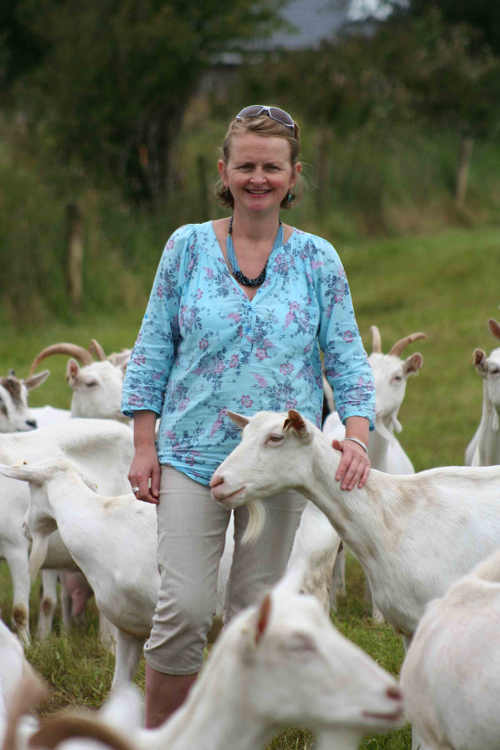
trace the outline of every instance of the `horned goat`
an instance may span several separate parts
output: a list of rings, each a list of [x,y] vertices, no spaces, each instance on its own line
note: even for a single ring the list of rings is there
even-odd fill
[[[497,750],[500,746],[500,718],[498,708],[498,697],[500,690],[500,551],[496,551],[468,574],[454,583],[443,596],[429,604],[416,630],[401,670],[401,683],[404,691],[407,715],[422,741],[421,750]]]
[[[364,487],[343,493],[334,478],[341,456],[320,430],[294,410],[287,413],[260,412],[249,418],[228,412],[229,416],[243,429],[241,442],[214,473],[210,483],[213,497],[229,509],[260,500],[287,489],[295,489],[318,506],[359,560],[369,581],[375,602],[387,621],[406,637],[411,637],[428,601],[443,594],[451,583],[471,569],[480,559],[500,545],[500,467],[446,467],[428,470],[411,475],[394,475],[372,470]],[[265,517],[264,506],[260,501],[249,504],[249,523],[246,534],[247,539],[257,536]]]
[[[475,466],[484,466],[500,464],[500,347],[491,351],[489,356],[481,349],[475,349],[473,355],[473,362],[477,371],[483,380],[483,395],[481,420],[474,436],[466,449],[465,464]],[[495,337],[500,339],[500,323],[491,318],[488,323],[490,331]]]
[[[114,419],[128,423],[128,419],[121,412],[121,401],[123,378],[130,354],[128,349],[106,356],[102,347],[94,338],[88,350],[83,347],[74,344],[63,342],[46,347],[36,356],[31,365],[30,372],[33,373],[40,362],[50,356],[57,354],[65,354],[70,356],[66,370],[66,378],[73,392],[71,403],[71,417],[86,417]],[[94,353],[97,357],[97,361],[93,358]]]
[[[368,359],[372,368],[374,378],[376,399],[375,414],[375,429],[369,433],[368,450],[372,467],[379,470],[393,474],[407,474],[414,473],[414,466],[394,433],[401,432],[402,428],[398,418],[399,413],[406,391],[406,384],[409,377],[418,373],[423,364],[423,356],[418,351],[403,360],[400,356],[406,347],[415,341],[427,338],[425,333],[417,332],[408,335],[395,342],[387,354],[382,353],[381,338],[379,328],[373,325],[370,329],[372,337],[372,351]],[[323,432],[331,439],[343,440],[346,431],[335,410],[326,419],[323,425]],[[372,618],[378,621],[383,619],[373,600],[368,585],[365,594],[367,599],[371,601]],[[340,558],[336,565],[339,570],[345,570],[345,561]],[[345,549],[341,548],[340,556],[345,556]],[[345,579],[341,586],[345,591]]]
[[[140,750],[180,750],[228,748],[232,750],[252,750],[265,747],[276,733],[288,726],[308,727],[318,736],[318,749],[355,750],[364,735],[391,730],[401,725],[403,712],[402,695],[395,679],[379,666],[366,654],[337,631],[314,597],[298,594],[294,577],[287,576],[265,596],[260,604],[247,608],[234,617],[215,645],[185,702],[172,718],[159,728],[119,734],[119,747]],[[65,740],[84,735],[86,731],[75,720],[75,731],[65,716],[48,720],[33,741],[44,748],[54,747],[64,734],[64,722],[66,718]],[[93,739],[109,744],[110,730],[96,715],[94,722],[88,717],[87,745],[79,742],[81,750],[89,750]]]

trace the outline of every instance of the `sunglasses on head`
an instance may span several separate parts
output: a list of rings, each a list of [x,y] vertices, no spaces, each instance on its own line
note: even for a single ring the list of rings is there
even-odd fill
[[[286,127],[291,129],[295,134],[296,124],[290,115],[284,110],[278,107],[262,105],[251,105],[244,108],[236,115],[235,119],[240,120],[247,118],[257,117],[264,114]]]

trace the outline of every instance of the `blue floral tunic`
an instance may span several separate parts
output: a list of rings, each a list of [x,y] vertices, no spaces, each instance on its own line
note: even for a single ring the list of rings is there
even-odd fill
[[[353,415],[367,417],[373,428],[374,390],[372,373],[357,327],[345,271],[333,246],[320,237],[295,229],[285,245],[274,249],[268,261],[266,280],[250,301],[228,270],[211,222],[179,227],[169,238],[161,258],[144,318],[127,368],[123,390],[122,411],[128,416],[139,410],[150,410],[162,416],[157,438],[158,458],[202,484],[207,484],[218,465],[239,442],[240,432],[225,414],[226,408],[249,416],[260,410],[283,411],[293,407],[320,426],[322,410],[321,348],[327,377],[334,390],[336,407],[342,420]]]

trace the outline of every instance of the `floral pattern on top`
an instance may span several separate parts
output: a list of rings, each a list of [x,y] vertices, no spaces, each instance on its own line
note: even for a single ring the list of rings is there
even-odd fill
[[[227,409],[249,415],[261,410],[284,411],[294,407],[319,426],[321,421],[323,395],[320,349],[323,353],[326,376],[334,391],[336,407],[342,420],[354,415],[368,418],[373,429],[375,395],[372,372],[358,331],[348,283],[341,260],[332,245],[320,237],[294,229],[288,241],[270,254],[265,282],[250,301],[228,270],[211,221],[179,227],[168,240],[160,261],[143,321],[126,372],[123,389],[122,410],[128,417],[140,410],[151,410],[161,417],[157,438],[158,458],[206,486],[216,468],[239,442],[239,430],[226,415]]]

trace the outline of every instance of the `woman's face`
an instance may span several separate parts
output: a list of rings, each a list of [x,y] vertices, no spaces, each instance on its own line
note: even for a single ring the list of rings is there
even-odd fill
[[[242,208],[252,212],[279,212],[281,202],[295,183],[301,168],[300,163],[291,164],[290,145],[286,139],[275,136],[263,136],[252,133],[246,133],[232,136],[228,163],[220,160],[218,164],[219,172],[224,185],[230,189],[234,199],[235,209]]]

